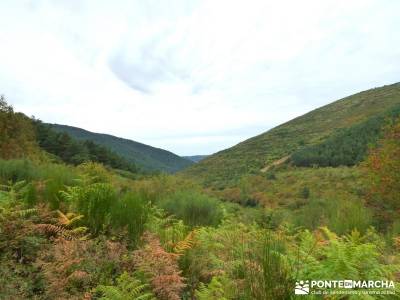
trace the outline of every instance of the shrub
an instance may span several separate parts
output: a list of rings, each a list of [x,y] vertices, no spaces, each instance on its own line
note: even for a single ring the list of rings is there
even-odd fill
[[[130,192],[125,194],[122,198],[115,202],[113,204],[110,215],[110,221],[113,226],[117,228],[126,228],[128,232],[130,238],[133,244],[137,244],[144,230],[145,223],[147,222],[149,210],[149,204],[145,198],[139,193]]]
[[[349,233],[354,230],[358,230],[360,232],[364,234],[368,229],[371,225],[372,221],[372,217],[371,213],[363,204],[360,200],[354,199],[344,199],[346,200],[333,201],[329,201],[326,208],[327,222],[327,226],[336,233],[341,235]]]
[[[39,173],[35,165],[31,161],[19,159],[20,160],[4,160],[0,159],[0,177],[2,182],[5,183],[9,181],[15,182],[23,180],[29,180],[38,179]]]
[[[245,292],[247,299],[258,299],[262,300],[269,299],[290,299],[294,282],[291,276],[292,271],[290,265],[289,266],[285,255],[286,249],[286,245],[284,240],[267,232],[260,242],[256,246],[256,247],[245,252],[244,264]]]
[[[105,183],[110,182],[111,179],[111,175],[103,165],[98,163],[91,162],[87,162],[78,166],[78,169],[81,173],[81,175],[83,179],[86,183]]]
[[[295,212],[294,224],[308,229],[313,230],[322,225],[328,227],[338,234],[343,234],[348,233],[355,229],[356,229],[364,234],[371,225],[371,213],[363,204],[360,200],[348,198],[349,199],[310,199],[306,205],[302,206],[299,210]]]
[[[266,177],[268,180],[276,180],[277,178],[274,172],[267,172]]]
[[[300,192],[300,197],[304,199],[308,199],[310,196],[310,189],[306,186],[302,188]]]
[[[71,188],[63,194],[65,200],[73,202],[72,204],[80,214],[84,215],[86,224],[92,233],[96,235],[100,233],[109,223],[109,218],[110,210],[117,200],[117,196],[115,191],[111,185],[104,183],[96,183],[85,186]]]
[[[192,191],[178,191],[159,203],[160,207],[164,209],[168,212],[183,220],[188,226],[207,226],[209,225],[214,226],[219,224],[222,218],[222,210],[219,201],[215,198],[210,197],[204,194]]]

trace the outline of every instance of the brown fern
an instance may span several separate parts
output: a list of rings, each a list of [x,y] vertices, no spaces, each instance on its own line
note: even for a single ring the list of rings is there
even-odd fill
[[[50,224],[38,224],[36,225],[38,229],[38,230],[45,234],[49,236],[60,237],[61,237],[67,240],[72,240],[77,238],[74,235],[71,231],[71,230],[66,229],[61,226]]]
[[[147,232],[143,237],[145,244],[144,248],[134,251],[134,262],[138,269],[143,272],[149,277],[153,291],[160,300],[179,300],[183,289],[185,287],[184,280],[179,269],[178,264],[179,255],[175,253],[169,253],[164,250],[161,245],[159,239],[155,236]]]

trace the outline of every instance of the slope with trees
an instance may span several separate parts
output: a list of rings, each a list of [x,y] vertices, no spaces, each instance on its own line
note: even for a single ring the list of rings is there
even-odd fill
[[[52,128],[60,132],[65,132],[74,138],[81,140],[88,140],[100,145],[105,146],[124,158],[128,161],[137,165],[141,168],[147,171],[161,171],[171,173],[181,170],[193,164],[193,162],[187,159],[183,158],[168,151],[150,146],[127,139],[121,138],[106,134],[95,133],[79,128],[70,126],[55,124],[51,124]]]
[[[262,169],[283,157],[287,156],[306,146],[318,144],[324,141],[339,129],[344,129],[365,121],[369,118],[383,113],[400,104],[400,83],[385,86],[365,91],[342,99],[317,109],[274,128],[258,136],[249,139],[233,147],[214,154],[185,170],[184,174],[199,180],[207,185],[220,188],[235,185],[242,176],[248,174],[258,174]]]

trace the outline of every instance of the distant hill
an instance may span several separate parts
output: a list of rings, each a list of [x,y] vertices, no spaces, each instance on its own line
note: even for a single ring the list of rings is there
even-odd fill
[[[194,162],[197,163],[202,160],[208,157],[210,155],[196,155],[192,156],[183,156],[184,158]]]
[[[189,166],[194,163],[187,159],[181,157],[171,152],[130,140],[106,134],[95,133],[79,128],[65,125],[55,124],[50,124],[52,128],[58,131],[67,133],[74,138],[81,140],[89,140],[106,147],[110,149],[127,160],[134,163],[142,169],[148,171],[161,171],[171,173],[177,172]]]
[[[235,146],[212,155],[184,171],[184,174],[201,180],[203,184],[222,187],[233,184],[245,174],[257,174],[268,169],[272,165],[287,161],[294,152],[305,147],[321,143],[326,140],[341,129],[349,128],[365,121],[372,117],[382,114],[400,104],[400,82],[378,88],[367,90],[331,103],[276,127],[262,134],[249,139]]]

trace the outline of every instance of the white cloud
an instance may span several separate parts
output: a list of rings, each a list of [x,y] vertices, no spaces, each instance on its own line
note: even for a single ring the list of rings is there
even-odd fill
[[[0,2],[0,90],[17,109],[46,121],[68,124],[133,139],[182,154],[196,154],[211,153],[230,146],[316,107],[361,90],[399,81],[400,51],[399,21],[396,15],[400,8],[399,1],[156,1],[10,1]]]

